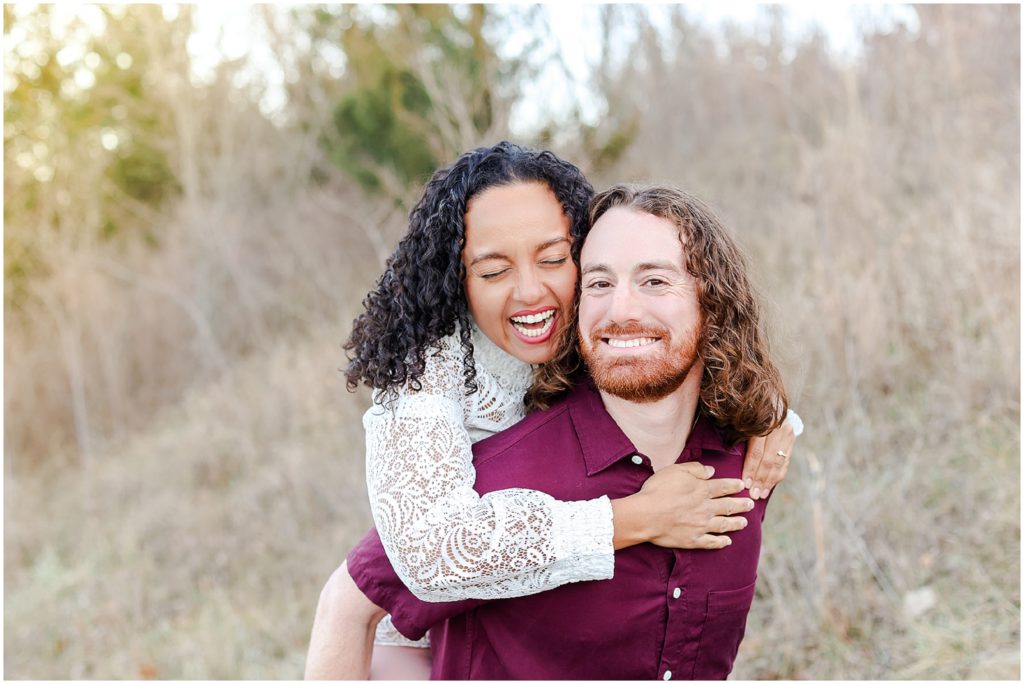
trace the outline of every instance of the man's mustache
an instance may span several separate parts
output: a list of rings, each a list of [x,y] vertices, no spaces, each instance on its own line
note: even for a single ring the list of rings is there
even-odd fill
[[[602,338],[624,336],[653,337],[666,337],[670,336],[670,332],[666,328],[659,326],[646,325],[638,323],[634,323],[623,325],[616,323],[610,323],[591,333],[590,340],[595,345],[600,342]]]

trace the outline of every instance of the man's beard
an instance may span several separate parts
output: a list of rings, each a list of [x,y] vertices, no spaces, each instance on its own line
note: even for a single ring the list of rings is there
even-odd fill
[[[614,396],[637,403],[650,403],[668,396],[682,385],[697,360],[697,341],[699,330],[695,328],[687,339],[674,340],[667,329],[650,326],[610,324],[591,334],[590,345],[580,344],[582,356],[597,387]],[[642,337],[657,337],[662,348],[657,354],[643,353],[627,357],[613,358],[611,354],[602,354],[600,350],[604,349],[602,338],[627,335]]]

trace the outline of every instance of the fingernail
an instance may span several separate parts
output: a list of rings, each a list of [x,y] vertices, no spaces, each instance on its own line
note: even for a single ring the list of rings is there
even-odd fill
[[[760,489],[758,488],[754,488],[750,490],[750,495],[752,499],[756,499],[759,497]]]
[[[752,500],[748,499],[747,504],[747,509],[750,510],[754,508],[755,504],[756,503]]]
[[[745,517],[740,520],[742,521],[741,526],[741,527],[745,528],[747,526],[748,522]]]
[[[726,545],[730,545],[732,544],[732,540],[730,537],[726,537]]]
[[[714,472],[715,472],[713,467],[709,466],[705,466],[705,470],[708,477],[709,477],[713,476]]]
[[[747,477],[744,481],[744,485],[748,490],[752,485],[752,478]]]

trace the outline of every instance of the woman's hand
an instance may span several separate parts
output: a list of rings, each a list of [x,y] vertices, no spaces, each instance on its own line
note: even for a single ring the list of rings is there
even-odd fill
[[[731,478],[710,479],[714,469],[695,462],[670,465],[660,469],[648,479],[636,494],[612,501],[614,526],[614,546],[615,550],[647,541],[663,547],[694,549],[718,549],[730,544],[731,540],[725,533],[743,529],[747,523],[745,518],[735,514],[750,511],[755,504],[751,498],[731,496],[744,489],[742,480]]]
[[[786,477],[796,437],[792,424],[787,419],[782,425],[765,437],[754,437],[749,440],[742,473],[743,483],[749,488],[751,499],[767,498],[772,488]]]

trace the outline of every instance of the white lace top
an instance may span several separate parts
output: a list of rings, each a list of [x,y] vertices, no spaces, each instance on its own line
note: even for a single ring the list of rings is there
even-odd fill
[[[530,382],[531,367],[500,349],[475,327],[472,335],[478,392],[465,394],[462,347],[457,333],[440,341],[428,354],[419,392],[405,387],[391,409],[380,406],[380,395],[363,419],[367,450],[367,482],[372,514],[384,547],[399,578],[422,600],[436,602],[472,598],[497,599],[533,594],[571,582],[612,578],[614,562],[612,508],[607,496],[588,501],[562,502],[535,490],[506,489],[481,496],[474,491],[475,471],[472,462],[471,444],[511,426],[524,417],[523,397]],[[379,641],[394,642],[394,629],[386,619],[378,631]]]

